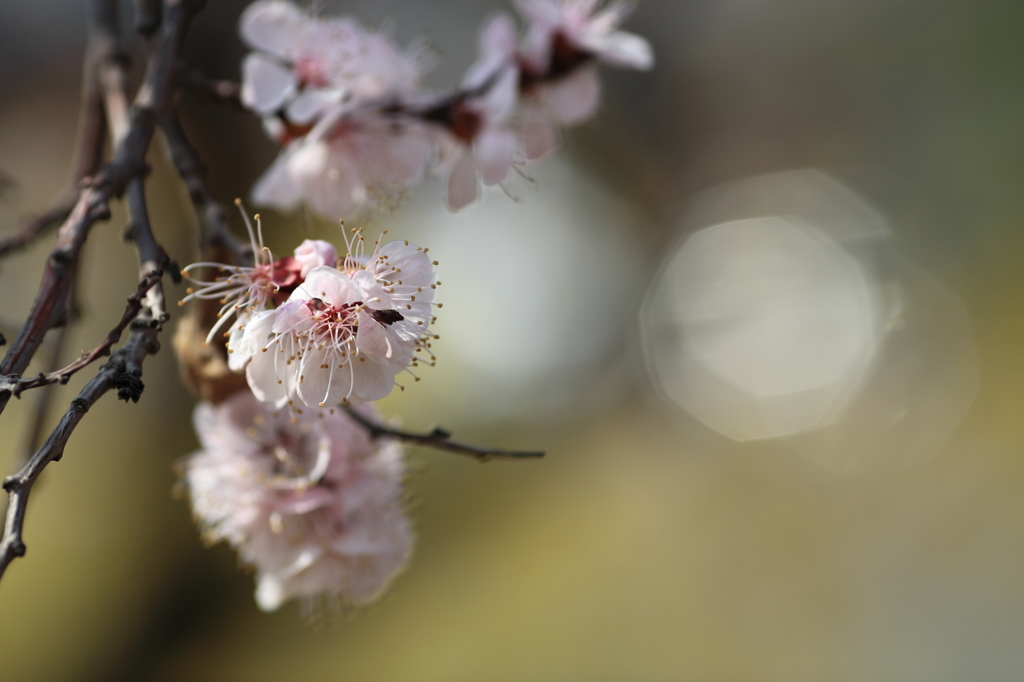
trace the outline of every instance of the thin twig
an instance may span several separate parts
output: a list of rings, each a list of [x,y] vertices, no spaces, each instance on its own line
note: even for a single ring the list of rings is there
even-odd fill
[[[241,86],[237,82],[206,77],[199,69],[187,67],[183,62],[179,68],[179,74],[180,84],[187,89],[200,95],[207,99],[224,104],[239,110],[246,110],[241,101]]]
[[[428,433],[413,433],[378,423],[366,417],[350,406],[346,406],[347,414],[368,430],[372,438],[392,437],[402,441],[452,453],[471,457],[481,462],[486,462],[492,459],[532,459],[545,457],[545,453],[541,451],[516,451],[475,445],[452,440],[450,432],[439,427]]]
[[[236,265],[251,265],[253,257],[250,247],[235,237],[228,229],[225,210],[215,198],[206,180],[206,169],[197,152],[188,139],[176,111],[166,110],[161,117],[159,123],[170,157],[190,197],[200,229],[200,251],[207,257],[211,251],[226,250]]]
[[[102,367],[97,376],[84,387],[45,442],[18,472],[4,480],[3,489],[7,491],[9,499],[3,538],[0,542],[0,578],[14,559],[25,555],[26,547],[23,538],[23,528],[29,494],[33,485],[43,470],[50,462],[59,460],[73,431],[89,408],[111,388],[116,388],[120,399],[137,401],[142,389],[141,374],[141,362],[143,357],[154,350],[156,329],[143,327],[134,332],[124,347],[113,354],[109,362]]]
[[[106,121],[97,70],[99,64],[111,58],[112,43],[106,40],[94,30],[90,30],[85,59],[83,60],[82,91],[74,158],[71,165],[70,177],[66,186],[46,211],[24,222],[12,233],[0,238],[0,257],[24,248],[45,231],[64,222],[77,203],[83,179],[96,173],[102,160],[106,134]],[[94,16],[93,27],[97,23]]]
[[[0,392],[8,392],[17,397],[26,390],[59,383],[66,384],[71,376],[98,359],[110,354],[112,348],[120,339],[125,329],[137,319],[140,313],[148,308],[149,293],[159,284],[163,269],[159,268],[140,281],[137,291],[129,296],[127,305],[118,324],[112,329],[101,343],[91,350],[83,352],[78,359],[64,367],[47,373],[40,373],[34,377],[24,378],[16,376],[0,376]],[[148,310],[142,323],[159,331],[161,327],[157,320]]]
[[[52,384],[44,387],[37,395],[31,409],[31,416],[28,420],[29,424],[22,438],[22,443],[15,456],[15,462],[11,465],[11,469],[19,468],[40,446],[46,424],[46,418],[55,392]],[[69,325],[63,325],[54,332],[50,341],[51,345],[46,362],[50,372],[54,372],[58,370],[68,335]]]

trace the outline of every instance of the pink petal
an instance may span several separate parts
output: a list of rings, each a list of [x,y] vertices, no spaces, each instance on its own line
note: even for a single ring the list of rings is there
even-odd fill
[[[484,184],[489,185],[496,185],[504,180],[511,165],[518,143],[518,139],[512,131],[504,129],[486,130],[478,136],[474,150]]]
[[[586,67],[579,69],[575,72],[556,82],[546,88],[548,102],[561,122],[568,124],[578,123],[591,117],[595,112],[599,104],[601,91],[600,82],[596,68],[592,67]]]
[[[481,112],[488,123],[498,124],[502,123],[513,113],[519,97],[519,73],[517,68],[511,66],[504,69],[485,96],[473,102]]]
[[[463,87],[467,89],[476,89],[501,68],[512,65],[518,50],[518,32],[510,16],[501,12],[487,20],[482,28],[479,39],[479,50],[480,56],[468,69],[463,80]]]
[[[293,72],[259,53],[250,53],[244,58],[242,67],[243,81],[240,97],[245,106],[261,114],[271,113],[279,109],[296,92],[297,82]]]
[[[306,239],[294,251],[294,257],[301,267],[300,276],[305,279],[312,269],[321,265],[333,265],[337,258],[335,247],[329,242],[321,240],[314,240]]]
[[[548,114],[541,106],[535,104],[525,108],[523,113],[520,132],[527,160],[535,160],[557,148],[561,141],[558,129]]]
[[[450,211],[457,211],[476,200],[478,190],[476,165],[472,154],[464,152],[454,164],[449,177],[447,203]]]
[[[561,21],[562,13],[559,3],[549,0],[513,0],[513,4],[522,16],[528,21],[542,23],[549,25],[556,25]]]

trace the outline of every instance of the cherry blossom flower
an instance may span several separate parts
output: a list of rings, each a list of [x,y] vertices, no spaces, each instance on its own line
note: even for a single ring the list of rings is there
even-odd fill
[[[600,102],[601,89],[595,61],[623,68],[647,70],[653,66],[653,54],[648,42],[642,37],[616,29],[631,9],[630,3],[615,1],[600,9],[601,0],[513,0],[529,25],[522,56],[525,88],[520,114],[520,128],[526,159],[534,160],[560,145],[560,126],[579,123],[593,116]]]
[[[180,301],[179,306],[196,299],[216,300],[223,305],[217,315],[218,319],[207,335],[206,343],[210,343],[217,332],[234,319],[228,333],[229,367],[236,371],[241,370],[254,350],[250,345],[243,344],[244,330],[247,324],[275,302],[284,300],[304,279],[310,270],[317,266],[334,263],[337,255],[332,244],[319,240],[304,240],[291,256],[275,260],[269,249],[263,245],[262,224],[257,214],[255,230],[240,203],[236,202],[246,225],[256,263],[250,267],[201,262],[189,265],[181,271],[199,288],[189,288],[186,297]],[[221,275],[211,281],[204,281],[191,276],[192,271],[201,268],[212,268]]]
[[[385,205],[420,178],[434,151],[435,137],[425,124],[407,117],[384,115],[377,112],[355,112],[345,115],[339,110],[321,122],[320,127],[304,137],[291,142],[257,182],[250,195],[255,203],[289,211],[304,203],[318,214],[334,218],[347,217]]]
[[[530,68],[538,72],[556,75],[564,74],[591,57],[614,67],[647,70],[651,69],[654,62],[652,49],[646,39],[631,33],[616,30],[632,9],[632,4],[621,0],[613,0],[601,9],[604,0],[512,0],[529,24],[524,57]]]
[[[286,121],[293,126],[308,126],[329,109],[344,102],[357,103],[401,100],[417,91],[422,75],[423,59],[415,52],[403,53],[385,34],[369,32],[357,22],[348,18],[315,17],[292,3],[281,0],[262,0],[249,6],[242,15],[239,28],[242,38],[257,51],[249,54],[243,63],[243,84],[241,96],[243,104],[262,115],[282,112]]]
[[[202,447],[184,462],[184,479],[190,494],[194,514],[208,543],[226,541],[238,550],[241,560],[256,568],[256,602],[262,610],[273,611],[292,598],[312,598],[323,594],[353,604],[365,604],[379,595],[406,562],[412,546],[412,532],[402,507],[402,460],[400,447],[392,441],[374,442],[354,420],[339,409],[291,416],[272,411],[243,390],[219,405],[200,403],[194,412],[194,424]],[[369,405],[359,408],[367,417],[376,417]]]
[[[469,69],[463,82],[463,91],[470,94],[452,104],[449,116],[450,143],[442,147],[443,164],[449,168],[447,203],[451,210],[457,210],[474,201],[478,194],[478,177],[486,185],[497,185],[505,179],[519,143],[516,133],[509,124],[518,99],[519,73],[516,61],[518,34],[510,17],[501,13],[488,21],[482,30],[479,42],[480,57]]]
[[[391,111],[418,97],[426,62],[420,50],[401,51],[386,34],[369,32],[352,19],[314,17],[285,0],[260,0],[244,12],[239,25],[243,39],[258,51],[248,55],[243,64],[242,103],[264,117],[264,128],[285,149],[257,183],[252,192],[252,201],[287,211],[306,203],[317,213],[334,218],[351,216],[363,209],[370,210],[388,202],[418,180],[434,152],[435,140],[429,129],[420,122]]]
[[[254,317],[246,327],[240,348],[252,358],[246,368],[247,381],[257,398],[281,408],[296,401],[313,408],[376,400],[387,396],[395,385],[395,375],[421,364],[433,364],[430,340],[438,338],[429,331],[436,281],[433,264],[424,249],[398,240],[380,247],[378,239],[371,254],[365,257],[358,252],[363,239],[356,230],[356,248],[338,268],[327,266],[314,267],[285,303],[273,311]]]

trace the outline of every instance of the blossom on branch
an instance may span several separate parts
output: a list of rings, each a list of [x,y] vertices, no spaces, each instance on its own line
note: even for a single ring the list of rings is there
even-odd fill
[[[517,61],[518,34],[510,17],[501,13],[487,22],[481,32],[479,43],[480,56],[467,72],[461,89],[466,95],[451,103],[444,112],[449,134],[443,138],[441,149],[442,164],[449,167],[447,202],[449,208],[455,211],[474,201],[478,194],[478,177],[486,185],[497,185],[504,180],[512,164],[520,140],[510,122],[518,100],[519,71]]]
[[[595,61],[622,68],[649,70],[653,65],[653,53],[648,42],[642,37],[616,29],[632,9],[626,2],[615,1],[600,9],[601,0],[514,0],[519,11],[529,23],[522,56],[523,94],[520,118],[520,128],[525,156],[530,160],[537,159],[558,147],[561,139],[560,126],[580,123],[592,117],[600,104],[601,87]]]
[[[372,253],[365,257],[359,252],[363,239],[356,231],[355,252],[339,263],[339,267],[323,266],[312,269],[304,281],[280,307],[256,318],[247,326],[242,344],[251,357],[245,372],[253,393],[261,400],[280,407],[298,402],[315,409],[345,403],[357,404],[386,397],[396,384],[395,376],[423,364],[434,364],[430,341],[438,337],[430,332],[434,292],[438,284],[431,261],[423,248],[396,240],[382,247],[377,240]]]
[[[304,204],[320,215],[346,217],[392,203],[396,197],[419,180],[434,151],[434,134],[422,122],[407,117],[376,112],[349,112],[339,107],[322,120],[311,133],[288,144],[252,190],[252,201],[286,211],[293,210]]]
[[[216,300],[223,306],[217,315],[217,321],[208,332],[205,343],[209,344],[224,325],[234,321],[226,334],[230,368],[236,371],[243,369],[245,360],[248,356],[244,353],[234,353],[233,347],[240,347],[246,326],[254,317],[288,296],[314,267],[335,262],[336,254],[332,244],[319,240],[305,240],[295,251],[295,255],[275,260],[271,252],[263,243],[262,226],[259,215],[255,216],[256,223],[255,230],[240,203],[236,202],[246,225],[255,262],[251,267],[202,262],[189,265],[181,271],[198,288],[190,287],[179,305],[198,299]],[[219,274],[211,282],[196,278],[191,273],[198,268],[210,268]]]
[[[401,449],[394,441],[372,441],[365,430],[340,409],[292,416],[274,412],[243,390],[220,405],[199,403],[192,418],[202,447],[184,462],[184,477],[192,502],[193,512],[210,544],[224,540],[238,550],[241,561],[256,568],[256,601],[261,609],[272,612],[289,599],[327,595],[352,604],[365,604],[380,594],[409,557],[413,533],[403,511],[401,482],[403,471]],[[359,408],[367,417],[375,418],[373,410],[366,406]]]
[[[256,184],[252,194],[253,202],[289,211],[304,203],[323,216],[346,217],[384,203],[418,180],[434,151],[434,138],[420,122],[394,112],[418,96],[425,61],[415,52],[402,52],[386,34],[369,32],[352,19],[315,17],[285,0],[261,0],[245,10],[239,24],[242,38],[257,51],[249,54],[243,63],[242,103],[263,117],[265,129],[283,149],[280,156]]]
[[[598,64],[644,70],[653,67],[653,53],[646,39],[617,29],[632,5],[618,0],[513,0],[527,25],[524,39],[509,16],[498,15],[486,22],[479,37],[479,58],[469,69],[458,92],[439,97],[423,90],[424,59],[413,51],[402,52],[385,34],[369,32],[353,19],[316,17],[285,0],[260,0],[243,13],[239,32],[254,50],[243,62],[242,102],[262,117],[267,131],[283,150],[253,188],[253,201],[288,211],[305,204],[321,215],[341,218],[391,205],[430,168],[448,173],[446,204],[455,211],[477,199],[480,184],[501,185],[517,157],[533,161],[559,146],[562,126],[576,124],[594,116],[601,98]]]

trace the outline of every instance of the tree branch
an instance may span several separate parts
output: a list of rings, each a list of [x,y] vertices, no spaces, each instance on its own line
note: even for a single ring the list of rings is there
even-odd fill
[[[368,431],[373,438],[390,437],[406,442],[452,453],[471,457],[481,462],[486,462],[492,459],[532,459],[545,457],[545,453],[540,451],[515,451],[463,443],[451,439],[451,433],[441,428],[436,428],[428,433],[412,433],[378,423],[366,417],[350,406],[345,406],[348,415]]]
[[[179,68],[179,77],[181,85],[191,91],[196,93],[209,100],[225,104],[237,110],[246,110],[240,99],[241,87],[239,83],[233,81],[213,79],[206,76],[198,69],[188,67],[183,62]]]
[[[129,182],[145,171],[145,155],[153,135],[158,113],[170,100],[170,93],[177,57],[191,18],[198,4],[184,0],[167,0],[159,33],[147,66],[146,75],[128,115],[129,125],[123,139],[116,147],[112,160],[99,171],[89,186],[82,189],[78,201],[58,233],[57,242],[47,261],[38,293],[28,318],[0,364],[0,375],[20,374],[24,372],[48,329],[63,323],[67,316],[67,299],[82,247],[91,227],[98,221],[110,218],[109,202],[124,192]],[[0,413],[9,401],[10,393],[0,393]]]
[[[189,141],[176,111],[169,109],[161,116],[159,123],[170,157],[190,197],[199,226],[199,248],[206,258],[213,251],[227,251],[233,263],[239,265],[251,265],[253,258],[250,247],[235,237],[228,229],[225,210],[216,200],[206,181],[206,168],[196,151]]]
[[[84,352],[78,359],[64,367],[47,373],[41,373],[34,377],[26,378],[15,376],[0,376],[0,392],[8,392],[17,397],[25,390],[58,383],[66,384],[72,375],[90,364],[99,358],[110,354],[111,349],[120,339],[125,329],[137,319],[143,310],[148,308],[149,293],[159,285],[162,272],[160,267],[141,280],[136,292],[128,296],[128,303],[120,320],[103,341],[91,350]],[[160,331],[162,320],[154,317],[150,311],[139,322]]]
[[[33,485],[49,462],[60,460],[70,436],[84,415],[99,398],[112,388],[117,388],[119,399],[137,401],[142,389],[141,374],[141,362],[146,354],[154,351],[156,328],[143,327],[134,332],[124,347],[116,352],[100,370],[98,375],[83,388],[45,442],[16,474],[6,477],[2,487],[8,494],[9,501],[3,535],[0,545],[0,578],[13,559],[26,555],[26,546],[23,540],[23,528],[29,495]]]
[[[101,91],[98,81],[98,65],[111,58],[112,43],[101,38],[97,31],[90,30],[85,59],[83,61],[82,92],[75,151],[68,183],[51,205],[45,212],[22,223],[17,230],[0,239],[0,257],[24,248],[45,231],[64,222],[77,203],[83,179],[94,174],[102,161],[106,135],[106,122]],[[98,23],[93,17],[93,27]]]

